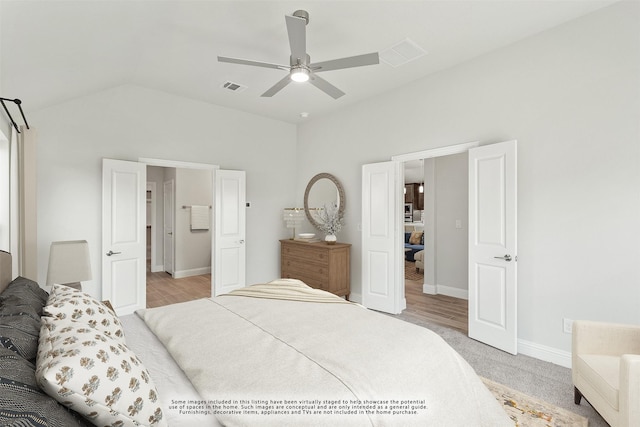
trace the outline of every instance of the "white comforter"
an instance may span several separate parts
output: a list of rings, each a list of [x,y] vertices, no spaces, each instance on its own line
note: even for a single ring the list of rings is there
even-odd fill
[[[139,314],[168,350],[223,425],[230,426],[483,426],[497,427],[514,425],[469,365],[436,334],[426,329],[370,311],[354,304],[339,304],[226,295],[147,310]]]

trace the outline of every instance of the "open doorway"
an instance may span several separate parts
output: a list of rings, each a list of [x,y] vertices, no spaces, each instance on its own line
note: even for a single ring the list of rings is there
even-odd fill
[[[211,251],[213,234],[211,230],[212,178],[212,170],[154,166],[148,165],[147,170],[147,237],[146,306],[150,308],[211,296]]]
[[[362,302],[365,307],[393,314],[400,314],[407,307],[402,268],[403,256],[403,173],[402,162],[423,158],[436,158],[451,154],[467,153],[468,211],[466,233],[462,233],[468,240],[468,259],[466,279],[467,287],[456,291],[468,297],[468,336],[513,354],[517,352],[517,140],[512,140],[480,146],[476,143],[469,143],[395,156],[389,161],[362,165]],[[436,267],[437,279],[434,283],[436,293],[455,291],[455,287],[442,280],[441,270]],[[454,229],[464,230],[462,219],[455,216],[441,216],[439,212],[435,215],[450,225],[453,220]],[[436,263],[439,257],[435,251]]]
[[[425,320],[459,330],[466,334],[468,329],[468,160],[467,152],[448,155],[404,161],[404,192],[405,212],[413,209],[413,216],[405,215],[404,229],[405,251],[404,255],[406,312]]]

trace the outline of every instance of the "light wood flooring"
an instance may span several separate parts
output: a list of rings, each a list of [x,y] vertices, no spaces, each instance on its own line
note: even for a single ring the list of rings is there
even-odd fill
[[[467,300],[441,295],[429,295],[422,293],[422,282],[406,279],[405,284],[405,295],[407,303],[407,309],[402,313],[404,317],[431,322],[452,328],[467,334],[468,305]],[[152,273],[147,270],[147,309],[211,296],[211,274],[174,279],[167,272],[160,272]]]
[[[468,301],[464,299],[456,298],[444,295],[432,295],[424,294],[422,290],[423,284],[421,282],[405,279],[405,295],[407,306],[402,316],[420,320],[427,321],[458,330],[465,334],[468,334]]]
[[[151,308],[156,307],[203,298],[211,297],[211,275],[207,274],[178,279],[174,279],[171,275],[165,272],[157,272],[153,273],[147,270],[147,282],[146,286],[147,292],[147,308]]]

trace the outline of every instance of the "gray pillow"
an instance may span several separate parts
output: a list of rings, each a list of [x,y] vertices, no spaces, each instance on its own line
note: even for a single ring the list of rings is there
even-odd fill
[[[10,283],[6,289],[0,294],[0,347],[8,349],[13,351],[30,362],[35,363],[38,345],[38,340],[40,328],[40,317],[48,296],[47,292],[40,288],[36,282],[22,277],[18,277]]]
[[[42,309],[46,303],[49,294],[41,288],[37,283],[29,279],[22,277],[16,277],[0,295],[0,305],[7,305],[2,302],[13,296],[19,298],[23,304],[31,306],[40,316],[42,312]]]
[[[41,391],[35,380],[35,368],[34,364],[24,359],[11,350],[0,348],[0,425],[5,426],[46,427],[54,427],[91,426],[92,424],[82,418],[76,413],[67,409],[52,398]]]

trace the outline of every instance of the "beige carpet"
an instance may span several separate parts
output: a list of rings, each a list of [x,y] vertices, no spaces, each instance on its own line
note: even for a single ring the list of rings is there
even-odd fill
[[[514,422],[514,426],[519,427],[587,427],[588,423],[588,419],[572,412],[535,398],[529,396],[498,383],[482,378],[484,383],[502,405],[504,409]]]

